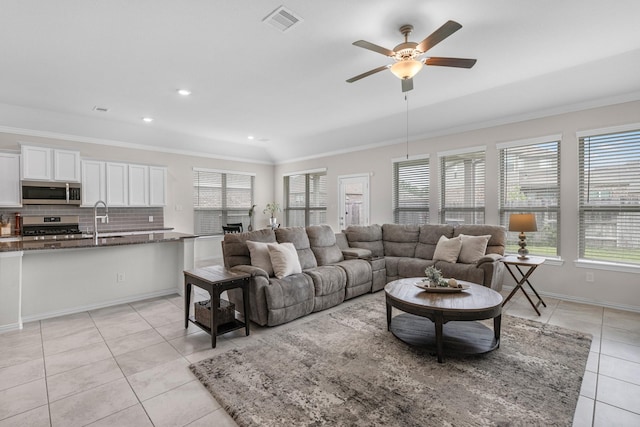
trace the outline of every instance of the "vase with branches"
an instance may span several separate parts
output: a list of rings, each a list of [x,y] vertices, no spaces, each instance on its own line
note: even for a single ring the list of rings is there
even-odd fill
[[[266,207],[263,211],[264,215],[265,214],[269,213],[270,215],[269,221],[271,227],[275,227],[277,223],[277,220],[275,216],[277,212],[281,212],[281,210],[280,206],[278,202],[272,201],[274,202],[267,203]]]

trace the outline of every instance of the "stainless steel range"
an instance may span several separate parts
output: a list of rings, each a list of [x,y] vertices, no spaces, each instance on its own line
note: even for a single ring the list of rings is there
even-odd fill
[[[75,215],[65,215],[61,216],[24,216],[22,219],[22,235],[23,241],[46,240],[62,240],[79,239],[83,237],[79,227],[79,216]]]

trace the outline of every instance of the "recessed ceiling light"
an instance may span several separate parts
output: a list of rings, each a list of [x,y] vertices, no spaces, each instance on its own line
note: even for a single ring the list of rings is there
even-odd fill
[[[250,140],[253,140],[254,138],[254,136],[253,135],[249,135],[247,138]]]
[[[178,94],[179,94],[183,96],[189,96],[191,93],[191,91],[187,89],[179,89],[177,90]]]
[[[151,123],[153,120],[153,118],[149,117],[143,117],[142,120],[147,123]]]

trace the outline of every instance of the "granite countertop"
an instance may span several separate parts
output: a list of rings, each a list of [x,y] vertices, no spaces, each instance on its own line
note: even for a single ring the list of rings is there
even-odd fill
[[[168,242],[197,237],[197,236],[189,234],[174,232],[157,232],[153,233],[147,233],[116,236],[111,236],[99,237],[96,243],[94,238],[77,239],[58,241],[0,241],[0,252],[25,251],[40,250],[63,249],[74,249],[104,247],[137,244]]]

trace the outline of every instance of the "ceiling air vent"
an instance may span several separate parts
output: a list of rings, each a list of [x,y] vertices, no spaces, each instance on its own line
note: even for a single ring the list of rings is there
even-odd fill
[[[273,27],[282,32],[286,32],[304,20],[299,16],[289,9],[288,9],[283,6],[278,7],[278,8],[263,19],[263,22]]]
[[[110,110],[106,107],[94,106],[93,108],[93,112],[94,111],[105,113],[109,111]]]

